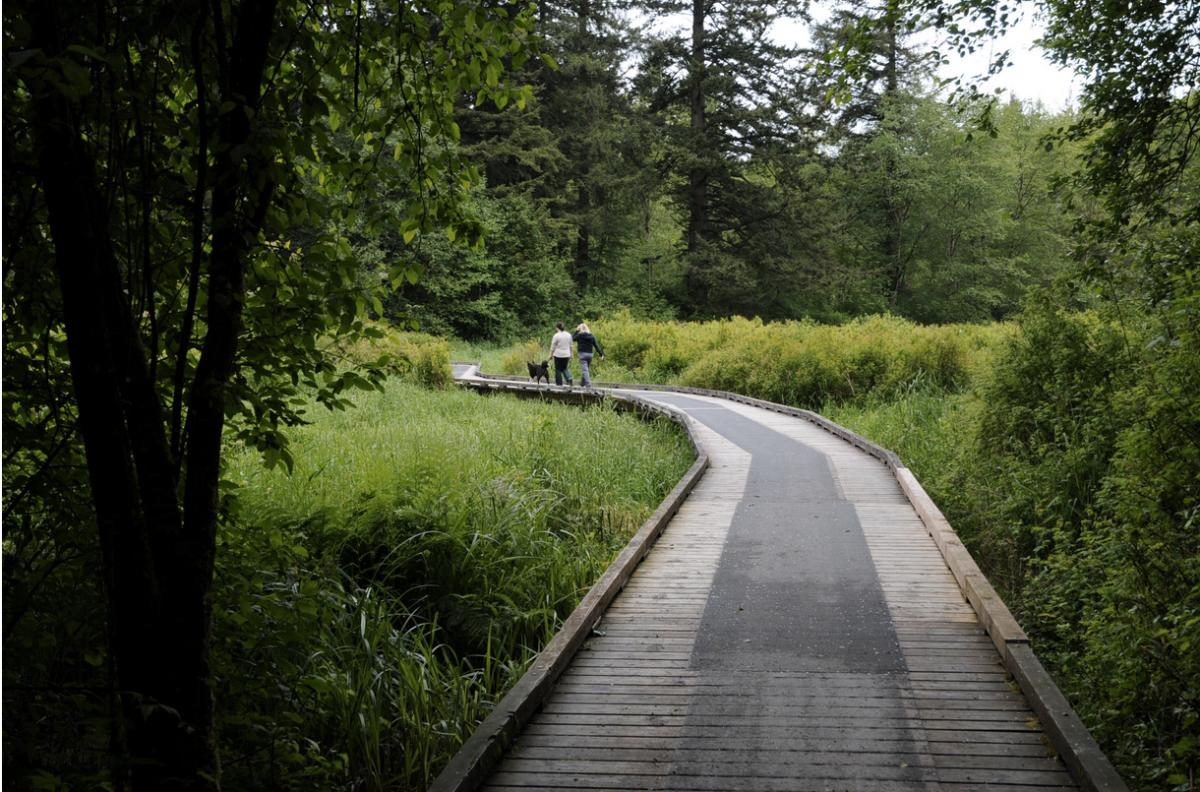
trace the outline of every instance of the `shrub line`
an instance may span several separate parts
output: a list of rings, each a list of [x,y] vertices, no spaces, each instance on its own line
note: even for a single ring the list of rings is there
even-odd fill
[[[843,439],[886,464],[931,536],[964,595],[973,608],[1004,662],[1005,667],[1017,682],[1044,726],[1047,734],[1074,778],[1086,792],[1128,792],[1128,787],[1033,652],[1026,634],[944,516],[913,474],[895,453],[814,412],[725,391],[685,386],[598,382],[594,385],[611,393],[615,389],[674,392],[721,398],[804,419]],[[530,384],[519,379],[481,374],[477,367],[470,373],[487,387],[504,383],[504,387],[544,393],[586,393]]]
[[[460,374],[457,384],[485,393],[501,390],[520,396],[555,400],[578,404],[610,402],[617,408],[634,412],[642,417],[664,417],[682,426],[696,455],[694,463],[596,582],[521,678],[472,734],[429,787],[429,792],[467,792],[478,788],[498,761],[509,743],[548,697],[556,682],[640,562],[644,558],[708,466],[709,458],[695,438],[692,419],[681,411],[647,402],[639,398],[599,391],[549,389],[518,382],[492,382],[476,377],[477,367]]]

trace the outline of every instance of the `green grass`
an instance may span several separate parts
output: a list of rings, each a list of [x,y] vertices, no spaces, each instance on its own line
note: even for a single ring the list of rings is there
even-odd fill
[[[862,402],[826,405],[821,411],[828,418],[897,453],[901,459],[928,488],[932,482],[945,479],[948,471],[961,461],[964,444],[972,442],[978,419],[979,397],[973,392],[950,394],[916,388],[895,398],[866,400]]]
[[[436,392],[393,381],[384,394],[357,394],[357,409],[328,415],[289,436],[296,463],[293,475],[263,468],[254,453],[233,454],[224,477],[237,487],[227,505],[230,517],[223,531],[216,636],[227,782],[233,785],[423,789],[573,608],[588,587],[689,466],[692,454],[682,433],[670,422],[647,424],[605,408],[583,409],[452,390]]]
[[[470,342],[459,339],[450,339],[450,359],[454,362],[479,362],[483,371],[491,373],[501,373],[501,362],[510,349],[511,345],[495,342]]]

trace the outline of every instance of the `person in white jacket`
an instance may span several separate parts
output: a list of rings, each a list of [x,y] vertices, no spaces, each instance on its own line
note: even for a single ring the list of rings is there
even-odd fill
[[[556,385],[562,385],[564,378],[568,387],[573,385],[569,364],[572,354],[572,335],[564,330],[564,325],[560,322],[555,324],[557,332],[553,336],[550,349],[550,356],[554,361]]]

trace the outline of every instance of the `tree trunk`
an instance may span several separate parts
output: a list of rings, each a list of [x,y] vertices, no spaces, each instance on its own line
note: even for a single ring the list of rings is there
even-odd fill
[[[896,184],[898,168],[895,154],[889,149],[886,154],[885,170],[886,174],[883,255],[890,273],[888,303],[892,307],[896,306],[905,275],[902,257],[902,219],[896,196]],[[893,3],[889,3],[884,18],[884,33],[886,50],[884,112],[895,112],[892,103],[898,92],[898,52],[897,37],[898,11]]]
[[[72,377],[98,527],[112,664],[118,685],[127,764],[115,771],[114,787],[141,790],[217,790],[219,786],[209,648],[220,456],[226,389],[233,372],[244,301],[246,260],[274,190],[264,168],[271,159],[254,144],[250,118],[258,116],[264,69],[275,16],[275,0],[246,0],[240,7],[221,96],[224,107],[217,138],[211,224],[213,235],[207,306],[207,330],[189,400],[183,509],[168,427],[112,242],[109,215],[99,191],[93,156],[81,134],[75,108],[53,77],[53,61],[44,76],[29,80],[35,111],[33,127],[62,300]],[[51,61],[62,54],[72,19],[62,17],[54,0],[30,2],[33,43]]]
[[[688,252],[695,252],[706,237],[707,231],[707,171],[701,159],[711,154],[705,144],[707,132],[706,128],[704,83],[705,77],[705,42],[706,0],[692,0],[692,48],[689,71],[690,123],[692,135],[692,154],[696,159],[689,172],[687,246]]]
[[[573,271],[576,287],[584,292],[590,285],[592,267],[591,254],[591,211],[590,174],[593,158],[586,129],[580,140],[581,149],[579,162],[578,191],[576,205],[577,222],[576,241]],[[577,32],[582,47],[590,43],[589,26],[592,8],[589,0],[580,0],[577,6]],[[586,61],[581,66],[579,81],[583,95],[590,95],[593,83],[592,71]]]
[[[166,425],[112,246],[108,223],[90,155],[77,129],[72,107],[56,86],[47,81],[34,87],[39,176],[46,201],[63,307],[71,369],[99,534],[110,646],[119,691],[128,762],[113,783],[120,788],[130,779],[135,789],[215,789],[217,770],[209,680],[194,646],[207,638],[207,620],[196,621],[193,614],[204,607],[212,578],[188,575],[172,560],[191,555],[197,548],[182,531],[175,467],[168,451]],[[51,59],[61,53],[55,5],[43,1],[34,13],[34,39]]]
[[[576,285],[580,290],[585,290],[589,287],[592,266],[590,249],[591,245],[590,232],[590,200],[586,185],[580,184],[576,210],[579,217],[579,223],[577,231],[574,269]]]
[[[886,51],[885,76],[885,95],[890,98],[895,96],[898,90],[898,75],[899,71],[898,56],[898,9],[890,3],[885,15],[885,26],[884,30]]]

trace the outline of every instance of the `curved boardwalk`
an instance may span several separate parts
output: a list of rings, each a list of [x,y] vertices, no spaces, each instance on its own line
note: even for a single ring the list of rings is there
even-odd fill
[[[716,398],[653,392],[640,395],[684,410],[699,423],[697,437],[711,457],[711,466],[536,714],[483,787],[489,790],[744,790],[748,791],[1001,790],[1008,792],[1076,788],[1060,761],[1054,758],[1026,702],[1009,680],[996,652],[923,525],[884,464],[807,421]]]

